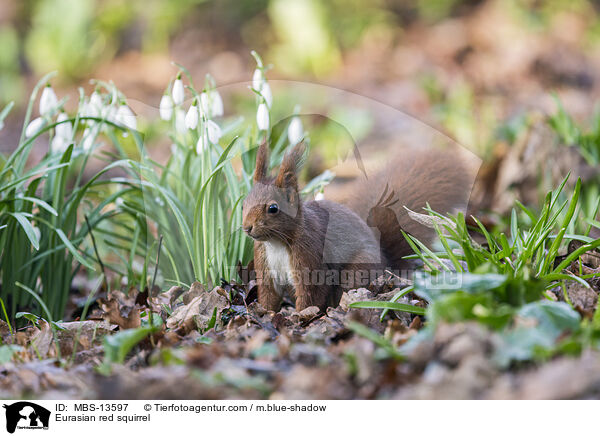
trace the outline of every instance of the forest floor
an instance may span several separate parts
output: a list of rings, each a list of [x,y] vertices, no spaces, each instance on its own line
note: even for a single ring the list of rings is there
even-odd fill
[[[85,321],[59,322],[55,326],[40,318],[14,333],[9,325],[0,321],[0,334],[4,344],[0,349],[0,398],[139,399],[168,398],[211,399],[237,398],[258,399],[374,399],[511,399],[600,398],[600,352],[585,348],[579,355],[559,355],[507,364],[500,357],[506,350],[506,338],[473,320],[438,325],[430,335],[403,348],[407,341],[426,329],[427,318],[391,311],[380,321],[381,309],[350,308],[352,302],[390,299],[399,289],[386,283],[344,293],[338,307],[330,308],[322,315],[313,307],[298,313],[288,306],[276,313],[266,311],[257,304],[255,284],[224,283],[209,291],[197,282],[189,288],[154,289],[150,296],[135,289],[100,293]],[[525,33],[502,8],[500,2],[484,2],[482,7],[465,16],[448,19],[430,28],[415,26],[406,32],[401,42],[384,36],[367,41],[344,59],[344,73],[329,80],[337,85],[399,107],[447,132],[471,149],[487,150],[469,208],[476,214],[508,214],[516,198],[531,207],[538,206],[537,171],[553,173],[550,185],[556,186],[568,171],[587,180],[598,174],[568,147],[549,147],[559,142],[541,118],[557,109],[550,93],[555,91],[569,112],[584,120],[594,109],[600,88],[600,52],[586,51],[579,44],[584,26],[581,16],[563,14],[544,32]],[[598,281],[590,281],[591,288],[573,287],[567,294],[582,318],[591,318],[596,310],[599,290]],[[495,133],[512,129],[511,120],[522,114],[535,114],[513,144]],[[104,76],[132,65],[139,71],[139,60],[128,55],[105,67]],[[153,75],[151,87],[159,97],[163,90],[157,87],[169,81],[169,70],[164,77]],[[189,68],[195,75],[219,64],[209,59]],[[412,292],[399,301],[423,307],[427,303]],[[134,84],[116,83],[127,95],[136,95]],[[174,44],[175,55],[188,51],[184,38]],[[240,70],[239,77],[250,77],[249,72]],[[597,270],[598,265],[593,262],[585,266]],[[563,293],[556,291],[553,298],[560,299]],[[495,115],[486,119],[491,107]]]

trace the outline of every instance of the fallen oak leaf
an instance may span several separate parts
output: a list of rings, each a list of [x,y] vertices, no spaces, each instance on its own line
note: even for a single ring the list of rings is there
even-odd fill
[[[103,317],[109,323],[118,325],[123,330],[140,327],[141,323],[140,312],[140,307],[132,307],[126,316],[122,316],[120,306],[117,300],[109,296],[109,299],[105,301],[104,300],[100,301],[100,306],[104,312]]]
[[[180,329],[184,334],[197,328],[206,329],[213,327],[211,320],[220,325],[220,314],[222,310],[228,307],[228,300],[223,294],[224,291],[217,287],[210,292],[205,292],[195,297],[188,303],[177,308],[167,320],[167,328],[174,329]]]
[[[35,329],[34,333],[30,336],[30,344],[35,347],[35,348],[41,357],[44,358],[48,356],[53,340],[53,334],[52,329],[49,323],[45,319],[40,319],[38,323],[38,327],[32,327]]]
[[[179,298],[185,291],[182,287],[178,286],[173,286],[167,291],[159,294],[150,298],[149,303],[153,312],[163,314],[165,306],[167,309],[167,313],[173,310],[176,303]],[[165,318],[169,316],[165,316]]]

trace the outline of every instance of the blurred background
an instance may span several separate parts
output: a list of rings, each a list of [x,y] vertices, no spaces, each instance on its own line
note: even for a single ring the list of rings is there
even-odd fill
[[[114,81],[130,98],[150,102],[158,99],[175,70],[170,61],[180,62],[199,78],[209,71],[221,85],[250,79],[254,64],[249,51],[255,48],[267,62],[275,65],[269,77],[314,81],[361,93],[441,125],[468,146],[482,146],[487,139],[478,129],[476,120],[489,124],[530,106],[548,107],[551,102],[549,91],[557,90],[567,106],[581,116],[592,109],[589,103],[598,90],[598,64],[600,60],[600,2],[581,0],[449,0],[441,1],[411,0],[335,0],[324,2],[313,0],[176,0],[2,0],[0,10],[0,103],[24,103],[35,80],[50,70],[60,71],[54,87],[67,89],[82,85],[89,88],[89,77]],[[456,110],[449,114],[440,104],[453,105]]]
[[[600,81],[600,2],[585,0],[372,0],[335,0],[324,2],[313,0],[177,0],[1,0],[0,15],[0,105],[15,100],[16,106],[0,136],[0,151],[10,152],[17,144],[27,98],[35,81],[52,69],[60,73],[52,82],[59,95],[71,94],[74,106],[77,86],[91,92],[90,78],[111,80],[130,98],[157,107],[160,97],[177,70],[172,61],[185,65],[199,82],[209,72],[221,86],[250,80],[255,64],[249,52],[256,49],[273,66],[268,79],[288,79],[323,84],[362,95],[408,113],[452,137],[489,163],[514,142],[523,126],[530,124],[532,113],[556,113],[558,97],[573,119],[591,122]],[[363,136],[368,136],[368,122],[356,116],[351,123],[367,125]],[[148,136],[150,144],[161,139]],[[490,171],[496,176],[499,169],[491,167]]]

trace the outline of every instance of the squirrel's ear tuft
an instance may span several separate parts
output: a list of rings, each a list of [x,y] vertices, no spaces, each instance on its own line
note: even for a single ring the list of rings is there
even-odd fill
[[[257,152],[256,161],[256,167],[254,175],[254,181],[259,182],[265,179],[267,174],[268,166],[268,147],[266,139],[260,144]]]
[[[297,188],[297,173],[301,166],[306,148],[303,142],[301,142],[284,156],[279,172],[275,181],[275,186],[282,188]]]

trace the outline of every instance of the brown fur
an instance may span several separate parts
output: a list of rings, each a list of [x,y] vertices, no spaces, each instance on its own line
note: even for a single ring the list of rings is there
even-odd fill
[[[439,162],[440,152],[435,156],[424,154],[404,159],[400,167],[398,161],[386,171],[351,189],[358,195],[347,202],[350,207],[331,201],[316,201],[302,202],[298,189],[297,171],[305,148],[301,143],[286,155],[274,180],[267,177],[268,147],[264,142],[258,149],[254,186],[243,203],[243,228],[254,240],[254,263],[257,276],[259,303],[269,310],[277,311],[286,292],[294,299],[298,312],[309,306],[317,306],[323,311],[329,306],[338,305],[342,290],[365,286],[374,278],[367,272],[382,271],[387,266],[404,267],[401,257],[411,253],[400,231],[401,228],[429,243],[433,235],[432,231],[410,219],[402,205],[419,212],[428,201],[434,210],[446,212],[464,197],[464,188],[467,178],[455,159]],[[323,282],[315,279],[315,273],[331,278]],[[271,204],[276,204],[279,209],[277,213],[268,213]],[[367,217],[366,222],[360,216]]]
[[[459,150],[452,148],[445,149],[408,149],[393,157],[383,170],[370,175],[369,180],[358,180],[345,191],[349,194],[344,198],[338,200],[366,219],[368,225],[380,235],[381,248],[393,268],[405,268],[407,263],[402,257],[414,253],[400,231],[400,228],[428,246],[434,240],[435,230],[412,219],[405,208],[418,213],[427,213],[422,209],[428,204],[435,211],[444,215],[458,210],[465,211],[472,185],[472,171],[465,158],[461,157]]]

